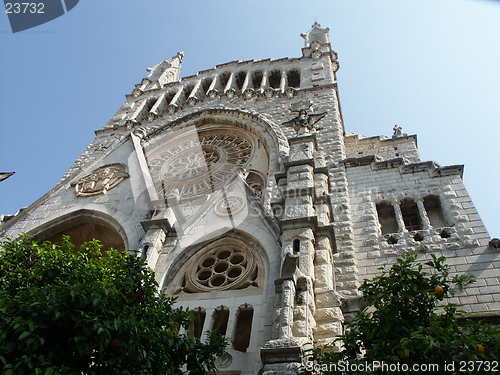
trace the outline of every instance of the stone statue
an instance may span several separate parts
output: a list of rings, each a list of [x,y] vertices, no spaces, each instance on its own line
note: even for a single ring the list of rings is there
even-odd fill
[[[393,129],[393,133],[392,138],[406,137],[407,135],[407,134],[402,132],[402,127],[397,125],[395,125]]]
[[[306,109],[301,109],[297,111],[295,110],[290,110],[293,112],[298,112],[299,114],[298,116],[287,122],[283,123],[283,126],[292,127],[297,133],[297,135],[308,134],[314,129],[319,130],[318,128],[315,128],[315,124],[321,120],[322,118],[326,116],[327,112],[320,113],[316,114],[308,114]]]

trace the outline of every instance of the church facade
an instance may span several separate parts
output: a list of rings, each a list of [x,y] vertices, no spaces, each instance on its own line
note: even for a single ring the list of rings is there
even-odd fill
[[[228,356],[219,359],[220,373],[230,375],[270,374],[279,371],[294,372],[300,364],[303,350],[313,342],[330,344],[359,307],[357,289],[363,279],[378,275],[380,267],[408,251],[418,250],[423,261],[433,254],[444,255],[455,273],[473,273],[478,281],[456,297],[468,314],[498,319],[500,310],[499,272],[500,254],[498,243],[491,240],[462,182],[462,165],[444,166],[420,159],[415,135],[406,135],[397,125],[392,136],[365,137],[345,131],[336,84],[337,55],[331,48],[328,30],[316,23],[303,35],[302,57],[229,62],[181,79],[182,52],[148,69],[148,74],[126,97],[126,101],[52,190],[0,226],[0,237],[14,237],[24,231],[39,240],[58,241],[67,233],[77,245],[96,237],[105,246],[138,253],[155,274],[161,291],[177,298],[178,304],[193,309],[197,320],[189,333],[203,340],[207,330],[215,330],[229,338]]]

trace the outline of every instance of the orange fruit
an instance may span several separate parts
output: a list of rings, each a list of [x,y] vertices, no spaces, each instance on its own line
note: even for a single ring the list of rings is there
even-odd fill
[[[481,354],[485,353],[485,347],[483,345],[479,344],[477,345],[476,346],[476,351]]]
[[[183,348],[183,350],[185,354],[189,354],[191,352],[191,348],[187,345],[184,345]]]
[[[116,339],[112,340],[111,344],[113,347],[117,347],[119,342],[117,341],[119,340]]]
[[[400,359],[405,359],[406,358],[403,351],[400,351],[399,354],[398,353]]]
[[[6,328],[6,324],[3,322],[0,323],[0,328],[1,330],[5,330]]]
[[[434,292],[439,295],[441,295],[445,292],[444,291],[443,287],[439,286],[437,286],[434,288]]]

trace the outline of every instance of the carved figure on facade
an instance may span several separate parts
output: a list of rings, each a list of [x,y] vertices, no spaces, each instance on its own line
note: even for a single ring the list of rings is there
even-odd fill
[[[129,174],[125,172],[125,167],[121,164],[111,164],[99,168],[95,170],[90,174],[86,176],[71,185],[75,187],[75,194],[79,197],[93,196],[101,194],[107,194],[108,191],[112,189],[125,179],[129,177]]]
[[[402,132],[402,128],[401,126],[395,125],[393,128],[393,133],[392,138],[406,137],[407,135],[407,134]]]
[[[308,134],[312,132],[312,130],[319,130],[319,128],[316,128],[315,125],[317,123],[326,116],[327,112],[325,112],[314,114],[308,114],[307,109],[304,108],[297,110],[290,109],[290,111],[299,113],[299,115],[289,121],[282,124],[283,126],[292,127],[296,131],[297,135]]]

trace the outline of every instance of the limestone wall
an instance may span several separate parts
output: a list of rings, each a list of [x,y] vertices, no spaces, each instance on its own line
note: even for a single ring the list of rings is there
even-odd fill
[[[377,169],[377,161],[366,165],[346,166],[346,173],[348,180],[356,250],[356,257],[360,279],[374,277],[380,273],[378,268],[384,264],[394,262],[397,257],[408,251],[416,250],[422,255],[419,259],[423,262],[431,258],[429,254],[444,255],[453,272],[461,274],[470,273],[475,275],[477,282],[458,295],[457,300],[467,312],[480,312],[497,311],[500,306],[500,292],[492,286],[498,284],[498,267],[500,263],[500,254],[488,248],[489,235],[474,206],[462,182],[460,167],[446,169],[449,173],[439,172],[440,168],[429,163],[426,167],[410,173],[411,165],[402,165],[385,169]],[[442,217],[439,226],[421,225],[421,229],[409,231],[400,227],[395,233],[382,234],[377,204],[384,203],[400,206],[401,202],[414,202],[430,196],[437,197],[441,205]],[[431,221],[436,219],[429,215]]]
[[[401,136],[394,138],[390,138],[383,136],[368,137],[347,133],[344,140],[347,158],[356,158],[371,155],[375,155],[379,157],[383,160],[387,160],[400,157],[406,159],[412,163],[420,162],[420,156],[417,148],[416,135],[406,136]]]

